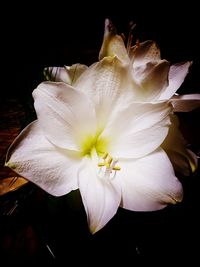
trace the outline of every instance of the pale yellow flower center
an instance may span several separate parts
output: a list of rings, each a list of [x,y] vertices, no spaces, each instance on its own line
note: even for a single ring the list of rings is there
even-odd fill
[[[118,161],[112,158],[112,156],[108,153],[109,149],[109,145],[110,141],[109,138],[101,137],[98,135],[94,136],[88,136],[82,140],[81,145],[81,153],[83,157],[86,156],[91,158],[95,155],[97,155],[98,159],[98,164],[97,162],[98,169],[98,173],[97,175],[101,178],[107,178],[111,179],[115,177],[116,176],[116,172],[121,170],[121,168],[120,167],[116,165]]]
[[[82,156],[87,156],[91,157],[94,150],[95,150],[98,156],[101,157],[108,151],[109,140],[110,139],[106,138],[99,137],[99,134],[96,134],[96,136],[87,135],[81,142],[81,152]]]

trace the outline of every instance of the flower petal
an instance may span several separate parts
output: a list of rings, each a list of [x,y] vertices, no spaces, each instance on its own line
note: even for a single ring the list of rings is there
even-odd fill
[[[36,110],[39,122],[46,136],[51,142],[60,147],[73,150],[80,150],[80,146],[81,140],[85,138],[89,133],[90,135],[95,134],[96,130],[96,124],[95,111],[92,105],[89,100],[85,95],[78,91],[74,89],[70,86],[63,83],[43,82],[34,90],[33,94],[35,101],[34,105]]]
[[[171,66],[169,72],[169,84],[159,97],[158,99],[161,100],[166,99],[170,99],[175,93],[181,85],[183,82],[188,72],[190,65],[191,67],[192,62],[184,62],[182,63],[178,63]]]
[[[157,124],[156,124],[150,128],[131,134],[132,133],[125,134],[118,139],[116,144],[111,151],[112,155],[117,158],[139,158],[144,156],[150,153],[159,147],[167,135],[169,126],[169,120],[170,119],[166,118],[165,119]]]
[[[8,152],[5,165],[9,167],[19,174],[37,185],[49,193],[55,196],[60,196],[65,194],[73,190],[77,189],[77,173],[79,168],[80,162],[80,157],[76,154],[63,149],[60,149],[51,144],[45,137],[42,131],[39,126],[38,121],[34,121],[25,128],[21,133],[15,140],[9,149]]]
[[[171,101],[172,104],[174,109],[174,112],[187,112],[191,111],[200,107],[200,94],[189,94],[187,95],[173,96],[170,101]]]
[[[78,63],[76,64],[71,65],[73,66],[57,67],[48,67],[44,69],[44,75],[47,80],[58,82],[63,82],[72,85],[79,77],[88,67],[85,65],[83,65]]]
[[[81,76],[74,85],[76,89],[86,94],[94,104],[95,107],[98,124],[100,128],[104,128],[105,124],[108,120],[109,117],[112,112],[116,102],[117,101],[126,106],[129,101],[137,94],[137,89],[139,89],[132,79],[128,66],[123,65],[116,57],[105,57],[104,59],[88,68]]]
[[[169,62],[165,60],[160,60],[157,64],[147,63],[147,66],[143,71],[142,80],[140,80],[140,84],[142,88],[141,95],[141,100],[145,101],[149,101],[156,100],[162,92],[168,85]],[[148,65],[151,65],[149,69]]]
[[[120,60],[125,63],[127,62],[128,63],[129,62],[129,58],[122,37],[116,34],[116,30],[110,20],[106,19],[105,22],[105,26],[104,37],[101,49],[99,55],[99,60],[103,59],[104,57],[113,56],[117,56],[119,60]]]
[[[140,159],[127,161],[120,161],[121,171],[118,172],[121,184],[122,190],[122,201],[121,206],[126,209],[136,211],[152,211],[161,209],[165,207],[168,203],[174,204],[182,200],[182,188],[181,184],[175,176],[173,168],[166,154],[163,150],[159,148],[151,154],[147,156]]]
[[[149,62],[159,61],[161,59],[160,55],[160,51],[157,45],[154,41],[150,40],[147,40],[147,41],[140,43],[139,44],[132,47],[130,53],[130,57],[133,63],[133,67],[137,67],[138,66],[143,65]]]
[[[145,155],[152,152],[154,150],[163,142],[167,134],[170,121],[169,119],[169,115],[171,111],[171,107],[166,102],[160,103],[139,103],[135,102],[125,109],[118,112],[112,116],[109,123],[100,138],[111,139],[110,153],[115,157],[137,158]]]
[[[108,180],[102,179],[98,177],[96,172],[97,164],[95,167],[91,165],[90,159],[86,159],[85,166],[80,170],[79,175],[79,187],[83,202],[87,215],[89,227],[91,232],[94,233],[98,231],[105,226],[108,222],[115,214],[120,204],[121,196],[119,189],[115,186]]]
[[[171,123],[168,134],[161,146],[165,151],[170,159],[176,171],[180,172],[185,175],[189,175],[196,170],[197,166],[197,158],[195,154],[191,151],[188,149],[186,149],[186,142],[183,137],[179,129],[179,123],[178,119],[176,115],[171,115]]]

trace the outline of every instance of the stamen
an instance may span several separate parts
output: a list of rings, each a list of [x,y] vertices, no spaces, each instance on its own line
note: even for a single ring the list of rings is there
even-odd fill
[[[136,48],[140,47],[140,43],[138,38],[136,41]]]
[[[135,28],[136,24],[132,23],[134,22],[132,20],[129,24],[130,28],[127,42],[127,53],[129,54],[131,47],[132,43],[133,35],[132,33],[134,28]]]
[[[120,166],[116,166],[117,162],[117,160],[113,160],[113,158],[107,153],[102,157],[103,161],[103,162],[98,163],[98,167],[100,167],[98,174],[99,177],[104,179],[107,178],[112,179],[116,176],[116,172],[120,170],[121,170]]]
[[[103,161],[102,163],[98,163],[98,167],[102,167],[106,165],[105,164]]]
[[[121,170],[121,167],[117,166],[116,166],[112,168],[113,170],[117,171]]]
[[[103,157],[101,157],[105,160],[107,158],[108,154],[109,153],[105,153]]]
[[[108,162],[109,166],[111,164],[113,160],[112,157],[108,156],[107,164]]]

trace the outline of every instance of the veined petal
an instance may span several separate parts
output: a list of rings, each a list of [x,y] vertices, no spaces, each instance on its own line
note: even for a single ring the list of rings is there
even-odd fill
[[[86,160],[85,165],[80,171],[78,181],[79,179],[79,188],[88,219],[88,224],[91,232],[94,233],[98,231],[107,224],[110,219],[115,215],[120,204],[121,197],[120,190],[109,181],[102,178],[97,177],[96,168],[92,167],[89,159],[84,159]]]
[[[135,92],[139,89],[132,79],[128,66],[124,66],[116,57],[105,57],[104,59],[88,68],[81,76],[74,85],[76,89],[88,95],[90,99],[94,104],[96,112],[99,127],[103,128],[107,122],[109,117],[113,110],[113,106],[115,106],[116,101],[120,102],[120,105],[127,105],[133,98],[138,92]]]
[[[38,121],[34,121],[25,128],[21,133],[15,140],[11,146],[8,151],[5,165],[9,167],[19,174],[37,185],[47,192],[55,196],[60,196],[78,188],[77,181],[77,175],[79,168],[81,160],[77,153],[73,153],[64,149],[60,149],[52,144],[47,140],[39,126]]]
[[[147,156],[140,159],[134,160],[124,161],[120,160],[121,170],[118,174],[120,179],[122,191],[122,201],[121,206],[126,209],[136,211],[152,211],[161,209],[165,207],[168,203],[174,204],[182,200],[182,188],[181,184],[175,176],[172,166],[166,154],[163,150],[159,148],[155,151]]]
[[[145,155],[152,152],[154,150],[162,143],[168,132],[169,124],[170,124],[169,115],[171,111],[171,107],[167,102],[159,103],[139,103],[135,102],[125,109],[120,111],[110,118],[110,121],[101,136],[102,138],[109,139],[109,137],[112,137],[110,144],[110,153],[115,157],[137,158]]]
[[[160,122],[169,115],[172,111],[172,106],[167,102],[160,102],[156,101],[158,102],[148,102],[150,103],[142,102],[134,102],[132,103],[127,107],[123,109],[118,110],[118,112],[112,114],[112,116],[105,130],[106,131],[112,133],[113,136],[116,132],[120,134],[124,132],[130,132],[128,131],[135,132],[140,131],[151,127],[156,124]]]
[[[200,94],[190,94],[186,95],[183,95],[173,96],[170,101],[171,101],[172,104],[174,109],[174,112],[187,112],[191,111],[200,107]]]
[[[44,74],[47,80],[58,82],[63,82],[72,85],[79,77],[88,67],[85,65],[83,65],[78,63],[76,64],[71,65],[73,66],[55,67],[48,67],[44,69]]]
[[[129,62],[129,58],[122,37],[116,34],[116,30],[112,24],[112,23],[110,20],[106,19],[105,22],[105,26],[104,37],[101,49],[99,55],[99,60],[103,59],[105,57],[110,56],[114,56],[118,57],[118,59],[125,63],[127,63]]]
[[[169,72],[169,84],[159,97],[158,99],[161,100],[166,99],[170,99],[175,93],[181,85],[183,82],[188,72],[190,65],[191,67],[192,62],[185,62],[183,63],[178,63],[171,66]]]
[[[188,149],[186,149],[186,142],[183,137],[179,129],[179,123],[178,119],[176,115],[171,115],[171,123],[168,134],[165,139],[161,146],[165,151],[170,159],[176,171],[183,173],[185,175],[189,175],[196,170],[198,161],[196,156],[193,152]]]
[[[111,149],[111,154],[112,152],[113,157],[120,158],[138,158],[143,157],[158,148],[162,143],[167,135],[169,128],[169,122],[170,124],[169,118],[165,118],[165,119],[157,124],[156,124],[150,128],[133,133],[130,132],[126,134],[120,136],[115,144]]]
[[[130,59],[131,59],[133,63],[133,67],[135,67],[146,64],[146,63],[151,62],[159,61],[161,59],[160,55],[160,51],[157,45],[154,41],[150,40],[146,40],[148,41],[143,42],[138,45],[133,46],[130,51]]]
[[[43,82],[34,90],[33,95],[35,102],[34,104],[40,125],[44,132],[47,138],[54,144],[60,147],[73,150],[80,151],[80,143],[88,134],[92,135],[96,133],[96,122],[95,111],[92,104],[88,98],[82,93],[76,90],[67,84],[63,83]]]

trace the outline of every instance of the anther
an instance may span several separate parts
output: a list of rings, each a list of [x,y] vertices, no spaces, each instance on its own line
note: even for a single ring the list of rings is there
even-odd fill
[[[121,170],[122,169],[118,166],[115,166],[111,169],[117,171]]]
[[[100,167],[99,171],[98,173],[99,177],[103,178],[107,178],[112,179],[116,176],[116,172],[122,169],[120,167],[115,164],[117,164],[117,160],[113,160],[113,158],[107,153],[101,158],[103,158],[103,162],[98,163],[98,167]]]
[[[108,154],[109,153],[105,153],[103,157],[101,157],[105,160],[107,158]]]
[[[102,167],[106,165],[105,164],[103,161],[102,163],[98,163],[98,167]]]

